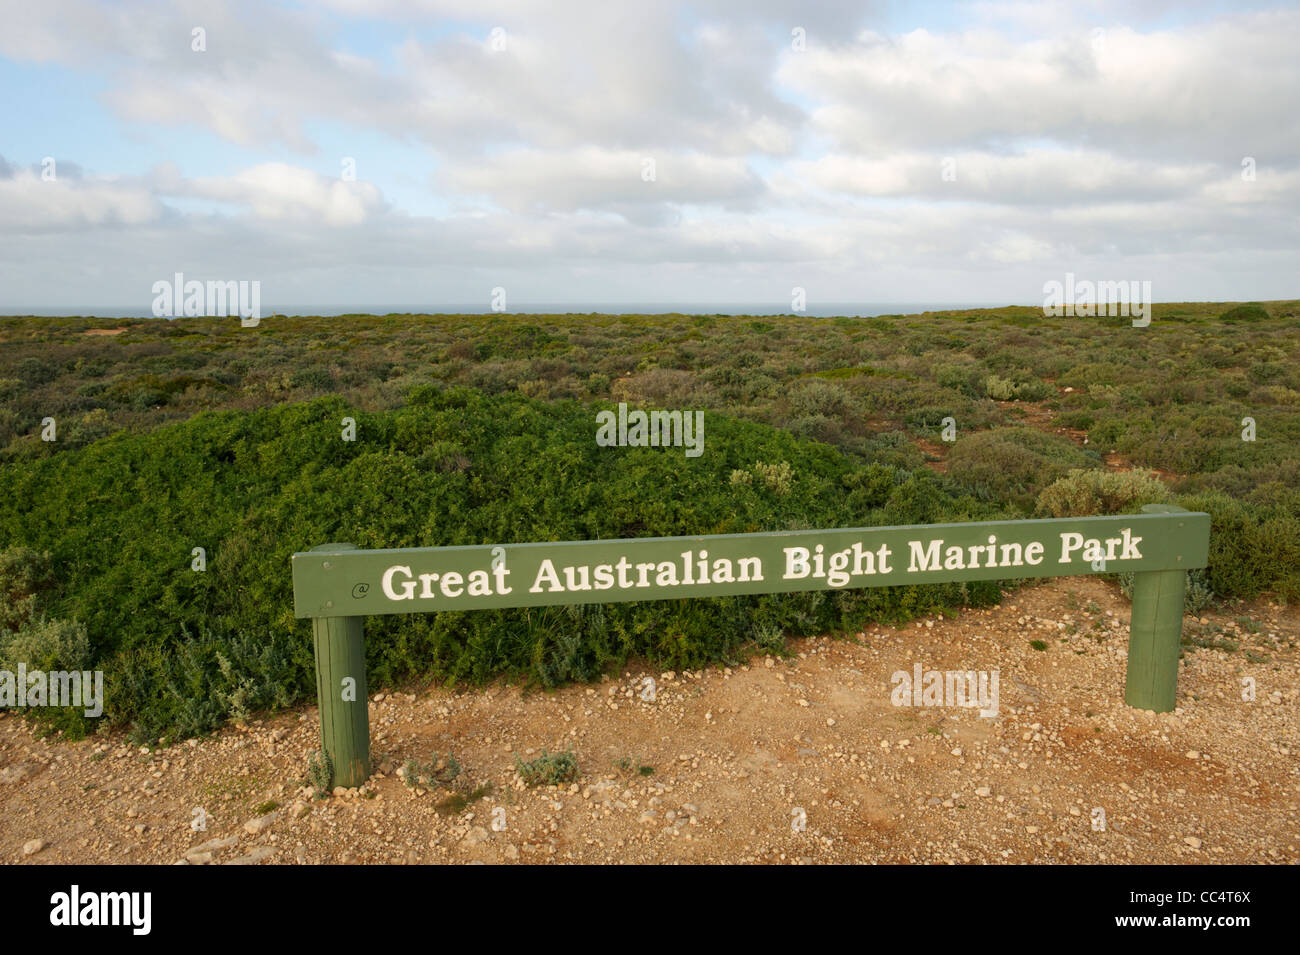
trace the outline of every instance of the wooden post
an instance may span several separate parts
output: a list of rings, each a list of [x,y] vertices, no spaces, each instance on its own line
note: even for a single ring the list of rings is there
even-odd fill
[[[1158,712],[1169,712],[1175,710],[1181,634],[1188,571],[1183,569],[1137,572],[1133,576],[1131,618],[1125,701],[1130,707]],[[1184,509],[1171,505],[1149,504],[1141,509],[1146,513],[1185,513]]]
[[[350,788],[362,785],[371,775],[368,714],[368,691],[365,662],[363,616],[336,616],[312,618],[322,750],[331,758],[333,769],[332,785]],[[311,553],[356,550],[351,544],[326,544],[312,549]],[[328,556],[321,556],[322,570],[331,570]]]

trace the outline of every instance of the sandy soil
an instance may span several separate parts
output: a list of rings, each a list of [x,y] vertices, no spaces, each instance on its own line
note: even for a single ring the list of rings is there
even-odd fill
[[[600,684],[526,693],[505,683],[469,693],[433,688],[376,697],[370,706],[375,775],[363,789],[314,800],[305,786],[306,755],[318,745],[315,708],[302,708],[202,739],[147,752],[110,733],[74,743],[35,740],[19,716],[0,716],[0,859],[8,863],[398,863],[537,862],[1294,863],[1300,860],[1299,612],[1263,602],[1185,622],[1186,652],[1175,714],[1132,711],[1122,703],[1129,605],[1111,584],[1092,577],[1048,581],[1009,594],[1000,608],[865,632],[860,640],[795,640],[790,659],[757,657],[741,668],[674,674],[631,669]],[[998,670],[1001,697],[996,718],[961,708],[893,706],[891,674],[923,669]],[[543,749],[575,752],[581,775],[571,786],[527,788],[515,773],[515,755],[531,760]],[[463,770],[450,788],[407,787],[397,772],[408,759],[426,760],[451,750]],[[656,680],[655,700],[642,699],[646,675]],[[1246,676],[1257,684],[1253,702],[1241,699]]]

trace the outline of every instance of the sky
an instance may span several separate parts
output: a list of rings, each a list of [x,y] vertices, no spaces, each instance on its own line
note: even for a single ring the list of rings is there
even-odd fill
[[[1300,297],[1300,4],[1103,2],[828,3],[822,0],[662,1],[332,0],[317,3],[0,0],[0,312],[96,307],[150,310],[158,280],[260,281],[263,307],[483,303],[500,287],[510,308],[523,303],[792,302],[792,288],[804,288],[809,308],[824,302],[1040,304],[1050,280],[1151,281],[1154,301],[1242,301]]]

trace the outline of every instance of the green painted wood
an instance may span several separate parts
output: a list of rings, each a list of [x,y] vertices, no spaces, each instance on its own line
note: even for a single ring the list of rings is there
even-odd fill
[[[969,580],[1080,575],[1103,571],[1135,573],[1126,699],[1130,706],[1164,712],[1174,709],[1186,571],[1208,565],[1209,515],[1166,505],[1147,505],[1142,514],[1060,520],[1033,520],[686,537],[360,551],[350,544],[326,544],[292,556],[295,615],[313,619],[322,746],[334,763],[334,784],[352,788],[370,776],[368,703],[362,619],[364,615],[772,593]],[[345,699],[345,679],[353,692]]]
[[[1126,683],[1125,703],[1136,708],[1158,712],[1169,712],[1175,710],[1178,666],[1187,577],[1186,571],[1181,569],[1135,573],[1133,584],[1129,650]],[[1148,505],[1142,509],[1147,513],[1168,514],[1188,513],[1171,505]]]
[[[313,618],[313,633],[322,749],[331,757],[333,768],[333,785],[350,788],[362,785],[371,776],[368,710],[368,689],[365,666],[363,618],[359,616],[331,616]],[[314,550],[335,552],[352,545],[330,544]]]
[[[1101,517],[779,532],[754,534],[378,550],[316,550],[293,555],[295,615],[299,617],[345,616],[723,596],[976,580],[1083,575],[1103,571],[1144,573],[1206,567],[1210,517],[1204,513],[1165,512]],[[1098,555],[1105,564],[1092,566]]]

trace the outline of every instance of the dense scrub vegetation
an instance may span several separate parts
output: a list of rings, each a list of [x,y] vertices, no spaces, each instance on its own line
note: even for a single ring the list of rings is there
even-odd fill
[[[109,720],[134,726],[140,738],[203,732],[228,719],[311,695],[309,626],[290,617],[289,554],[331,539],[372,547],[681,534],[1133,511],[1149,501],[1169,501],[1212,514],[1211,566],[1196,584],[1219,599],[1300,593],[1300,319],[1293,303],[1156,306],[1151,327],[1134,330],[1127,319],[1049,318],[1028,307],[868,319],[789,317],[530,315],[268,318],[251,330],[230,319],[124,320],[0,318],[0,658],[105,668]],[[589,677],[635,653],[677,668],[730,658],[750,646],[779,647],[785,633],[807,633],[993,598],[996,587],[959,585],[803,595],[380,618],[367,624],[375,685],[425,674],[478,682],[508,672],[546,685]],[[592,413],[621,400],[647,407],[708,410],[704,456],[688,460],[679,449],[598,448]],[[208,571],[191,572],[191,548],[206,548]],[[357,441],[339,439],[343,416],[357,418]],[[76,714],[54,712],[57,726],[78,732]],[[86,336],[92,327],[126,327],[117,337]],[[46,418],[55,419],[57,441],[40,440]],[[1252,419],[1256,440],[1243,441],[1244,418]]]
[[[595,445],[591,413],[574,402],[546,403],[516,395],[488,396],[474,390],[422,388],[399,410],[366,414],[333,397],[246,412],[207,412],[146,434],[118,434],[78,450],[3,465],[2,545],[31,548],[2,568],[11,644],[30,648],[43,617],[74,621],[95,636],[92,662],[106,673],[109,719],[133,723],[144,737],[204,732],[226,718],[298,699],[312,690],[309,623],[292,618],[290,555],[320,542],[344,540],[364,548],[655,536],[987,519],[1000,512],[925,470],[910,472],[883,464],[856,464],[830,447],[752,423],[712,416],[707,419],[708,454],[695,460],[653,449],[609,449]],[[985,582],[844,592],[372,618],[367,622],[369,671],[377,685],[430,672],[455,680],[484,681],[502,672],[524,675],[543,685],[593,677],[635,653],[677,669],[735,657],[746,643],[778,648],[784,635],[856,628],[869,619],[892,619],[998,599],[998,585]],[[85,652],[61,662],[54,644],[39,651],[46,668],[88,667]],[[779,478],[743,483],[730,478],[747,467]],[[343,417],[357,418],[357,440],[340,440]],[[209,555],[205,572],[191,570],[195,546]]]

